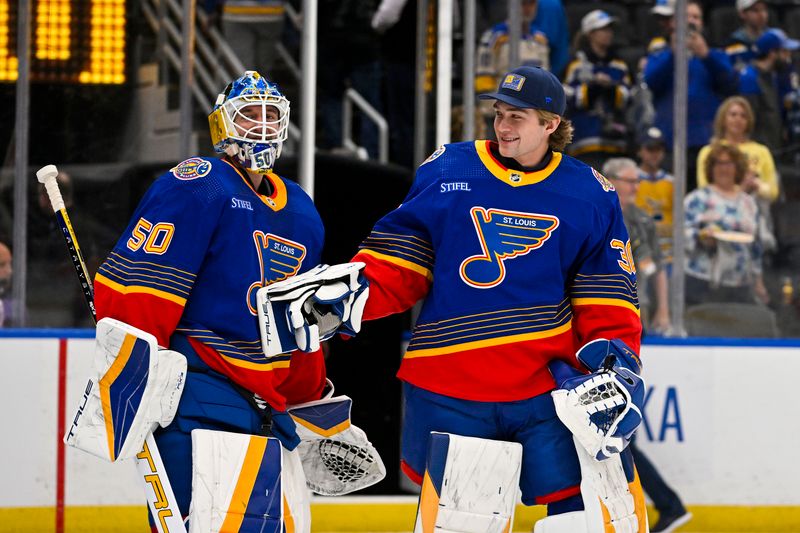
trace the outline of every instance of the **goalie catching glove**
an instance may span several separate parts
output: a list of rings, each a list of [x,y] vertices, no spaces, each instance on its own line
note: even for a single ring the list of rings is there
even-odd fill
[[[353,336],[360,331],[362,314],[369,292],[368,283],[361,273],[365,263],[356,262],[333,265],[319,265],[304,273],[257,290],[257,305],[262,344],[265,355],[269,357],[297,350],[312,352],[318,350],[321,342],[331,337],[336,333]]]
[[[588,453],[597,460],[603,460],[622,451],[627,445],[642,420],[641,410],[644,403],[645,384],[640,375],[642,365],[637,355],[620,340],[597,339],[584,345],[575,356],[592,373],[584,374],[560,360],[550,362],[550,369],[559,388],[551,393],[558,416]]]
[[[298,449],[309,489],[320,495],[333,496],[343,495],[373,485],[385,477],[385,466],[377,451],[369,441],[364,431],[350,422],[352,400],[346,396],[328,397],[322,399],[289,407],[288,412],[297,424],[297,432],[301,440]]]

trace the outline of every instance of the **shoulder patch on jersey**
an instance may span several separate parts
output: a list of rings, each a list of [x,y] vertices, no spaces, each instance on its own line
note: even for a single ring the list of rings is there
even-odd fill
[[[422,164],[423,165],[432,161],[436,159],[442,155],[445,151],[446,149],[445,145],[442,145],[434,151]]]
[[[212,163],[202,158],[190,158],[178,164],[178,165],[171,169],[172,174],[178,179],[183,180],[193,180],[207,175],[212,170]]]
[[[615,191],[614,185],[605,177],[603,175],[593,168],[591,168],[593,174],[595,178],[600,184],[605,192]]]

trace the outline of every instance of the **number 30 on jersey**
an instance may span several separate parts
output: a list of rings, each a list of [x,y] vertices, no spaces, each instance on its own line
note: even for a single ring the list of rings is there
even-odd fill
[[[629,274],[635,274],[636,270],[631,249],[630,239],[624,243],[618,239],[612,239],[610,243],[611,247],[619,251],[621,258],[617,260],[618,265],[622,268],[622,270]]]

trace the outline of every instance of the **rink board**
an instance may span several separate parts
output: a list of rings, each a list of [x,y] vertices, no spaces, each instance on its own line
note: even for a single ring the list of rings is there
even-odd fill
[[[800,371],[800,344],[782,342],[721,346],[717,340],[645,345],[642,352],[648,389],[645,419],[637,441],[695,515],[689,531],[800,531],[800,491],[796,489],[800,473],[800,461],[796,460],[800,434],[800,418],[795,414],[797,381]],[[0,333],[0,388],[5,408],[0,415],[4,437],[0,443],[4,482],[0,488],[0,531],[142,531],[146,520],[141,489],[137,486],[133,463],[110,464],[63,446],[59,437],[77,405],[88,374],[93,342],[88,331],[6,331]],[[313,531],[411,531],[415,510],[414,496],[389,497],[317,498],[313,505]],[[526,531],[545,511],[541,508],[518,508],[514,531]]]

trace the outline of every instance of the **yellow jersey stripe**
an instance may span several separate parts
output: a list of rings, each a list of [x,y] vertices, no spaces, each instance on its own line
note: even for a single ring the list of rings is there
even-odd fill
[[[373,250],[361,248],[357,253],[363,253],[369,255],[386,262],[392,263],[406,269],[411,270],[420,274],[427,278],[429,280],[433,280],[433,275],[431,271],[413,262],[373,251]]]
[[[175,303],[181,306],[185,306],[186,302],[186,298],[179,297],[167,292],[147,287],[134,285],[126,286],[113,281],[98,273],[95,277],[95,281],[121,294],[149,294]]]
[[[629,302],[622,300],[606,298],[575,298],[571,300],[572,306],[593,305],[602,305],[623,307],[628,309],[635,313],[638,316],[640,316],[640,311],[636,306]]]
[[[410,359],[414,358],[436,356],[495,346],[510,344],[552,337],[567,332],[571,330],[571,319],[568,323],[553,329],[531,333],[514,335],[447,346],[447,347],[416,350],[406,352],[404,358]]]

